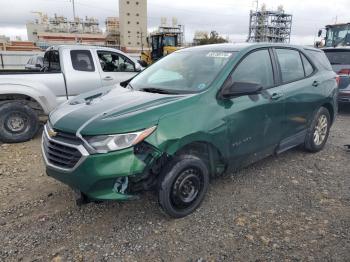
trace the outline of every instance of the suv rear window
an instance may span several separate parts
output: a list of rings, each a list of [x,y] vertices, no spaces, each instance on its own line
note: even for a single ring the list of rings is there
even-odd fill
[[[315,66],[321,69],[329,71],[333,71],[332,67],[327,57],[323,51],[314,50],[308,49],[305,50],[305,51],[310,57],[313,61]]]
[[[348,50],[324,50],[325,53],[329,60],[332,65],[350,65],[350,49]]]

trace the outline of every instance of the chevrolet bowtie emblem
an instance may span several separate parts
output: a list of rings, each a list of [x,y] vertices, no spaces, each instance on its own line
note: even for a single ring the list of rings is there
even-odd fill
[[[52,130],[48,130],[48,135],[51,137],[55,137],[58,133]]]

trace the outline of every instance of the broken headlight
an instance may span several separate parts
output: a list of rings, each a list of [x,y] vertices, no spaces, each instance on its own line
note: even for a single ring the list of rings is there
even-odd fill
[[[87,139],[89,145],[95,149],[99,153],[106,153],[111,151],[115,151],[127,148],[135,145],[141,142],[154,132],[157,126],[153,126],[153,127],[137,132],[121,134],[111,135],[104,135],[91,137]]]

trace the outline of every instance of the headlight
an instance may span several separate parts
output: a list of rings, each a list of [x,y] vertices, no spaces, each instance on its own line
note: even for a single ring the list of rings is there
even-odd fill
[[[111,151],[115,151],[123,149],[130,147],[139,143],[145,139],[155,131],[156,125],[152,127],[147,129],[139,132],[128,133],[124,134],[108,135],[97,136],[87,139],[88,143],[99,153],[106,153]]]

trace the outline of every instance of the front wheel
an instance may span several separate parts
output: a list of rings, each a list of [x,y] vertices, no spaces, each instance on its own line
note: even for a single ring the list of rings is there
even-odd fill
[[[176,158],[168,164],[168,165],[163,171],[160,177],[158,191],[158,197],[159,203],[164,212],[170,216],[176,218],[184,217],[192,213],[199,207],[203,200],[209,185],[209,172],[207,166],[200,158],[190,155],[184,155]]]
[[[329,134],[331,125],[330,115],[328,110],[326,108],[322,107],[321,107],[316,114],[314,120],[313,120],[306,136],[304,148],[310,152],[317,152],[321,151],[324,147],[328,139]]]
[[[36,133],[38,129],[39,123],[37,114],[30,107],[19,102],[8,102],[0,106],[0,141],[7,143],[15,143],[27,141],[31,139]]]

